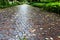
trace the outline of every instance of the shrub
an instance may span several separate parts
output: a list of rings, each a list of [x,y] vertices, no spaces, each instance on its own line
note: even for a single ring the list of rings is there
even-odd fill
[[[60,12],[60,2],[52,2],[48,3],[32,3],[32,5],[38,7],[43,8],[43,9],[48,11],[51,12],[60,13],[59,10]]]

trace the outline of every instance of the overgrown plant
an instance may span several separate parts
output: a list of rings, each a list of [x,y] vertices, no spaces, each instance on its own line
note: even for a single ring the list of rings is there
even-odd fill
[[[43,3],[39,3],[35,2],[37,3],[34,2],[30,4],[33,6],[37,6],[35,7],[43,8],[43,9],[48,11],[51,12],[60,13],[60,2],[55,2]]]

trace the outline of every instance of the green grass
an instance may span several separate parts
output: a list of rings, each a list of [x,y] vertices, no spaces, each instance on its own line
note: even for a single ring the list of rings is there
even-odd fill
[[[31,3],[32,6],[37,6],[35,7],[43,8],[43,9],[51,12],[60,13],[59,10],[60,12],[60,2],[51,2],[47,3]]]
[[[5,8],[14,6],[22,4],[22,2],[9,2],[9,4],[5,5],[0,4],[0,8]]]
[[[0,4],[0,8],[5,8],[15,6],[23,4],[30,4],[27,2],[22,2],[16,1],[18,2],[9,2],[9,4],[5,5]]]

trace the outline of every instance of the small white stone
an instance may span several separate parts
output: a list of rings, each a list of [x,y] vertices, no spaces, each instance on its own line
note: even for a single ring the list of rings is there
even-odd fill
[[[57,37],[60,38],[60,36]]]
[[[13,19],[10,20],[13,21]]]
[[[18,14],[15,16],[20,16]]]
[[[19,35],[16,35],[16,39],[18,36]]]
[[[28,34],[29,37],[33,35],[29,34]]]
[[[43,30],[43,28],[40,28],[40,30]]]
[[[26,36],[26,34],[23,34],[23,36]]]
[[[54,40],[52,39],[54,38],[50,37],[51,40]]]
[[[36,36],[36,34],[31,34],[34,36]]]
[[[44,32],[41,34],[46,34]]]
[[[49,38],[44,38],[47,40],[49,40]]]
[[[52,28],[47,28],[50,29]]]

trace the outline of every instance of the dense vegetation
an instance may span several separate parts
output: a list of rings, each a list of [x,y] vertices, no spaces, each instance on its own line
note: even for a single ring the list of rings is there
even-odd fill
[[[51,12],[60,13],[59,10],[60,12],[60,1],[58,0],[41,0],[39,1],[35,1],[31,2],[31,5],[38,7],[43,8],[43,9]]]
[[[25,3],[29,3],[33,6],[39,7],[44,9],[45,10],[52,12],[59,13],[60,13],[59,10],[60,12],[60,1],[58,0],[0,0],[0,8],[4,8],[14,6],[19,5]]]
[[[27,0],[0,0],[0,8],[4,8],[14,6],[22,4]]]

